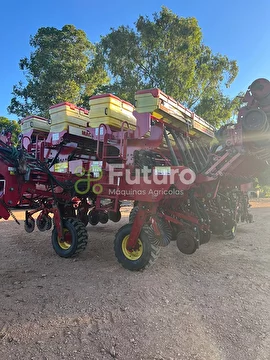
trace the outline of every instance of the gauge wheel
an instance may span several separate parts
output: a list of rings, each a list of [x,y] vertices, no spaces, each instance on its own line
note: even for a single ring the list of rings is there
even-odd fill
[[[95,210],[91,210],[88,215],[88,219],[89,223],[93,226],[97,225],[99,222],[99,212]]]
[[[194,235],[191,231],[187,230],[182,230],[177,234],[177,238],[176,243],[179,250],[181,252],[187,255],[192,255],[198,248],[198,242]]]
[[[40,214],[37,219],[36,222],[37,227],[39,231],[43,232],[51,229],[52,225],[52,222],[51,217],[47,216],[49,215]]]
[[[109,218],[108,213],[105,211],[100,211],[98,217],[99,215],[99,222],[102,224],[106,224],[108,222]]]
[[[224,231],[223,234],[223,238],[226,240],[231,240],[235,238],[236,234],[236,230],[237,228],[236,223],[235,221],[232,225],[228,226],[226,226]]]
[[[160,246],[155,245],[150,242],[149,236],[145,228],[143,228],[140,234],[136,244],[135,248],[132,250],[127,249],[127,246],[132,227],[132,224],[129,223],[120,228],[116,235],[114,243],[114,247],[115,255],[119,263],[125,268],[132,271],[136,271],[143,270],[153,265],[157,259],[160,253]]]
[[[34,218],[30,217],[28,217],[27,221],[24,221],[24,228],[27,233],[30,233],[34,231],[35,227],[35,222]]]
[[[58,235],[56,227],[55,226],[52,232],[52,244],[55,251],[60,257],[68,258],[82,251],[86,248],[87,242],[88,237],[86,228],[82,222],[76,219],[72,218],[63,219],[63,240]]]
[[[119,222],[121,219],[121,213],[119,209],[117,212],[110,211],[108,214],[109,218],[109,220],[113,221],[114,222]]]

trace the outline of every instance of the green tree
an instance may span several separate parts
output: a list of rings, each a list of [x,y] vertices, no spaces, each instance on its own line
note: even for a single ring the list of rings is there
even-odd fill
[[[266,186],[270,186],[270,166],[266,165],[265,168],[265,170],[258,175],[257,179],[259,186],[263,187]]]
[[[105,71],[96,61],[96,47],[88,40],[84,31],[76,29],[73,25],[65,25],[61,30],[51,27],[42,27],[37,31],[36,35],[30,38],[30,44],[35,50],[31,53],[30,58],[22,58],[19,63],[20,69],[24,71],[27,82],[26,86],[21,81],[13,87],[13,96],[8,111],[21,117],[32,114],[48,117],[48,110],[51,105],[65,101],[81,105],[85,105],[85,99],[94,93],[95,88],[109,81]]]
[[[119,96],[133,102],[135,92],[139,89],[157,87],[188,107],[197,111],[199,115],[208,120],[209,113],[209,103],[213,102],[210,110],[216,112],[216,116],[210,115],[209,121],[216,125],[230,117],[236,105],[235,99],[231,100],[222,93],[222,89],[231,85],[238,72],[236,61],[229,60],[227,56],[212,53],[211,49],[202,43],[202,33],[196,19],[192,17],[188,18],[179,17],[163,6],[159,14],[154,12],[152,21],[147,17],[140,16],[135,23],[135,29],[125,26],[121,26],[117,29],[111,29],[110,33],[102,37],[99,46],[99,55],[111,76],[111,85],[110,90]]]
[[[14,120],[9,120],[8,118],[0,116],[0,133],[11,132],[12,134],[12,141],[15,145],[17,143],[18,139],[18,135],[20,134],[21,130],[21,128],[18,122]]]
[[[194,111],[202,117],[212,124],[217,127],[222,124],[226,122],[230,119],[232,120],[236,120],[236,116],[240,108],[241,104],[241,97],[237,96],[232,100],[227,96],[226,96],[220,91],[215,90],[208,95],[203,95],[197,105],[193,107]]]

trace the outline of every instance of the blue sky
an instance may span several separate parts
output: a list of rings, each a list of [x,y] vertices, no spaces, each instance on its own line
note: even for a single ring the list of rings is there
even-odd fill
[[[153,12],[160,12],[162,4],[167,7],[180,17],[196,17],[203,34],[203,42],[211,48],[214,53],[220,53],[227,56],[231,59],[237,60],[239,68],[239,74],[227,93],[230,97],[244,90],[258,77],[270,78],[270,0],[245,1],[241,0],[171,0],[165,1],[155,0],[103,1],[79,0],[74,1],[68,0],[48,0],[44,1],[28,0],[21,1],[15,0],[2,0],[1,5],[1,29],[0,33],[1,53],[0,59],[1,81],[0,116],[5,116],[11,119],[17,119],[16,115],[8,114],[7,109],[11,99],[12,86],[25,79],[23,74],[18,65],[20,58],[29,57],[31,50],[29,43],[30,36],[35,34],[40,27],[55,27],[60,29],[67,24],[72,24],[77,28],[85,31],[89,40],[93,43],[99,41],[101,35],[105,35],[109,32],[111,27],[116,28],[121,25],[128,25],[132,27],[134,23],[140,15],[152,17]]]

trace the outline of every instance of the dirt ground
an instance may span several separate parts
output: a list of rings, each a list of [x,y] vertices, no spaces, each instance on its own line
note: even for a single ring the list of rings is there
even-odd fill
[[[181,254],[174,243],[163,249],[160,257],[153,267],[143,272],[129,272],[118,264],[113,251],[113,242],[116,231],[127,221],[128,209],[123,209],[123,217],[120,222],[92,227],[88,225],[89,242],[86,250],[74,259],[62,259],[55,254],[50,242],[50,232],[41,233],[36,230],[30,234],[24,233],[22,221],[19,227],[13,220],[1,221],[0,304],[0,359],[29,360],[81,359],[158,360],[270,360],[270,201],[253,202],[252,212],[255,222],[251,224],[240,224],[236,238],[229,241],[214,237],[191,256]],[[22,219],[22,212],[16,210],[16,216]]]

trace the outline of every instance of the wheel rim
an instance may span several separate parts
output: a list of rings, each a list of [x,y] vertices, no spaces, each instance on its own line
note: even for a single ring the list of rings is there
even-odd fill
[[[60,241],[62,240],[58,237],[57,238],[58,244],[62,250],[67,250],[71,247],[72,243],[72,238],[71,234],[68,229],[64,228],[63,230],[64,240]]]
[[[126,235],[122,242],[122,249],[124,256],[130,260],[135,261],[139,259],[142,256],[143,252],[143,245],[140,239],[137,240],[136,246],[137,248],[133,250],[128,250],[127,248],[127,244],[129,239],[129,235]]]

